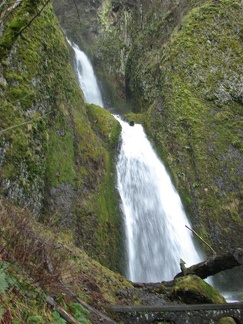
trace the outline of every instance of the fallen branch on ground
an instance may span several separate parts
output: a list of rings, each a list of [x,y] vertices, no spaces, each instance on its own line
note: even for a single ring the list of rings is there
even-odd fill
[[[81,324],[80,323],[79,321],[78,321],[69,314],[61,307],[56,303],[52,297],[48,296],[47,295],[46,301],[49,306],[59,313],[61,317],[67,321],[67,323]]]

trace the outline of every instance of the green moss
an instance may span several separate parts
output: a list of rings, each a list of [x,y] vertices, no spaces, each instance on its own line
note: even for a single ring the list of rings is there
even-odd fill
[[[48,137],[49,137],[48,142],[47,164],[46,174],[47,180],[50,186],[57,186],[58,183],[67,183],[75,185],[75,168],[74,159],[73,136],[71,129],[61,128],[49,132]]]
[[[226,302],[222,295],[214,288],[198,277],[196,276],[187,276],[176,280],[171,292],[171,296],[172,296],[186,303],[204,303],[202,302],[208,303],[212,303],[217,304]]]
[[[10,102],[18,103],[16,102],[21,102],[23,108],[29,108],[33,102],[34,98],[35,98],[35,94],[33,90],[30,90],[25,87],[20,87],[22,86],[16,87],[13,86],[7,93],[8,98],[12,101]]]
[[[115,186],[116,177],[114,160],[115,156],[115,150],[117,146],[121,127],[117,120],[107,111],[97,106],[86,104],[86,109],[89,120],[84,123],[80,120],[84,116],[77,117],[78,113],[76,110],[76,119],[77,138],[87,136],[87,141],[80,141],[78,146],[83,156],[82,161],[87,171],[85,175],[85,181],[89,187],[90,191],[86,193],[85,198],[79,202],[76,213],[78,221],[78,231],[80,234],[78,240],[81,244],[85,246],[89,254],[93,256],[103,264],[114,270],[121,271],[122,266],[120,265],[122,252],[122,230],[118,199],[118,195]],[[93,132],[87,127],[90,122]]]
[[[7,15],[7,21],[5,21],[6,27],[0,41],[0,57],[2,58],[7,55],[8,52],[12,47],[17,39],[22,28],[24,28],[27,24],[31,18],[31,11],[33,8],[33,3],[30,1],[24,1],[19,7],[18,5],[16,10],[10,10],[10,14]]]
[[[22,28],[26,25],[27,21],[26,17],[21,17],[19,18],[18,18],[14,20],[9,24],[9,28],[13,30],[14,31],[19,32],[21,29]]]
[[[102,24],[105,29],[106,32],[110,31],[110,25],[109,16],[112,6],[111,7],[111,2],[110,0],[106,0],[102,3],[102,7],[99,13],[98,14]]]
[[[97,106],[93,105],[86,104],[87,109],[86,107],[87,114],[92,126],[92,128],[98,136],[102,138],[106,146],[111,149],[117,146],[117,144],[121,129],[121,127],[119,123],[108,111]]]
[[[124,117],[126,121],[130,122],[134,122],[139,124],[143,124],[144,122],[144,116],[143,114],[139,114],[129,113],[124,116]]]
[[[242,23],[238,6],[227,0],[224,4],[214,4],[210,2],[196,8],[184,17],[180,28],[175,28],[171,38],[166,47],[161,48],[161,57],[160,62],[154,60],[154,68],[145,65],[137,78],[139,80],[145,77],[145,73],[149,68],[152,77],[156,80],[153,84],[158,84],[159,100],[156,94],[151,92],[150,99],[153,103],[146,106],[143,101],[142,106],[148,109],[144,121],[146,129],[156,145],[158,151],[168,165],[176,185],[179,190],[194,225],[205,229],[213,224],[219,228],[218,238],[211,233],[211,238],[215,244],[218,239],[224,241],[227,245],[226,235],[228,239],[232,233],[224,231],[230,222],[234,228],[243,226],[237,222],[239,212],[239,204],[231,204],[239,194],[241,178],[240,165],[242,150],[242,142],[239,136],[241,127],[242,105],[241,101],[239,52],[243,51],[240,39],[240,30]],[[145,60],[137,55],[138,63],[133,62],[137,68]],[[230,215],[225,205],[232,205]],[[147,49],[147,56],[151,55],[152,51]],[[239,244],[239,235],[234,244]],[[209,239],[210,234],[202,230]]]

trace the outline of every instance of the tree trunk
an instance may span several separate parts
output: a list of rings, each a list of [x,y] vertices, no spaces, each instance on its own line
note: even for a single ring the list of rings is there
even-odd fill
[[[178,273],[175,277],[175,278],[182,277],[182,276],[194,274],[203,279],[207,278],[207,277],[218,273],[225,270],[230,269],[243,264],[243,249],[239,248],[238,249],[232,250],[222,255],[218,255],[211,257],[204,261],[192,266],[187,268],[183,265],[182,272]],[[182,262],[183,264],[183,259]]]

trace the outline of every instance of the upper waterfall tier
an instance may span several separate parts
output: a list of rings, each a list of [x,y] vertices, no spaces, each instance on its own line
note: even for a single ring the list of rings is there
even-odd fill
[[[76,73],[78,78],[79,84],[83,92],[85,102],[92,104],[95,104],[101,107],[103,107],[103,103],[101,95],[95,74],[94,73],[93,68],[88,58],[85,53],[81,51],[77,45],[72,43],[68,40],[69,43],[72,47],[75,53],[75,59]]]

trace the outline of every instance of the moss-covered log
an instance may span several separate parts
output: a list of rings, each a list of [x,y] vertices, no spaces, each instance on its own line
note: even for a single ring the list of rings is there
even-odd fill
[[[174,277],[176,278],[188,275],[196,275],[201,278],[203,279],[216,274],[222,271],[234,268],[234,267],[239,266],[243,264],[243,249],[239,248],[238,248],[225,253],[226,254],[217,255],[197,264],[192,266],[188,268],[184,267],[181,266],[182,270],[182,272],[181,272]]]

